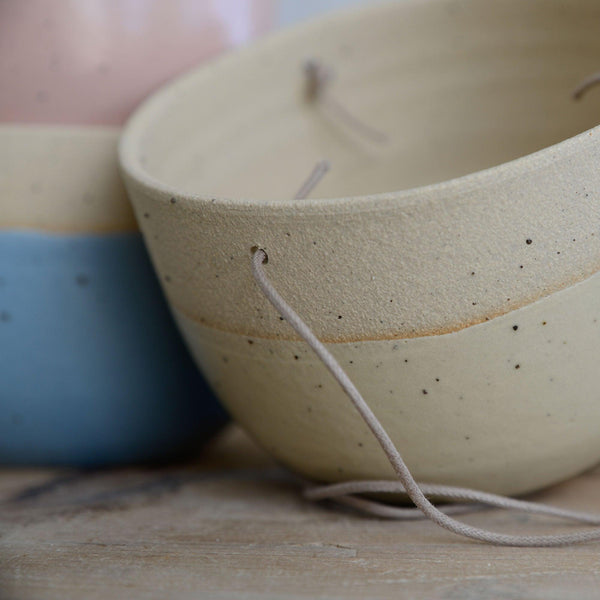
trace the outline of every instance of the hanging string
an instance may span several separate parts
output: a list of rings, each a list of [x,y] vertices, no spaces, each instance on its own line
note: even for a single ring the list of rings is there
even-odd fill
[[[342,103],[327,92],[331,82],[335,78],[335,73],[331,67],[316,59],[312,58],[304,61],[304,71],[306,79],[306,97],[309,102],[318,103],[334,117],[341,119],[349,127],[359,135],[368,140],[380,144],[387,143],[388,137],[382,132],[366,123],[350,112]]]
[[[268,279],[264,269],[269,257],[263,249],[253,247],[252,268],[254,279],[265,296],[281,315],[317,355],[341,387],[381,447],[398,477],[398,481],[350,481],[326,485],[310,485],[304,491],[304,497],[312,501],[331,500],[381,518],[410,520],[425,518],[454,533],[475,540],[501,546],[532,547],[554,547],[600,540],[600,528],[594,528],[573,533],[552,535],[510,535],[474,527],[455,519],[450,515],[466,513],[487,506],[570,520],[593,525],[600,525],[600,515],[554,507],[461,487],[431,484],[420,484],[416,482],[398,450],[382,425],[339,363],[296,312],[290,307]],[[318,101],[330,109],[360,135],[380,143],[387,141],[387,136],[361,121],[325,92],[334,75],[333,69],[311,58],[304,65],[307,83],[306,88],[307,99],[312,102]],[[324,160],[318,163],[295,195],[296,200],[307,197],[329,169],[329,163]],[[406,494],[417,508],[399,507],[358,496],[365,493]],[[583,80],[573,92],[573,98],[578,100],[593,87],[600,84],[600,71]],[[460,503],[438,508],[431,503],[427,496]]]
[[[330,500],[347,505],[366,513],[384,518],[415,520],[427,518],[418,508],[409,508],[394,506],[373,500],[357,497],[356,494],[367,493],[388,493],[403,494],[407,492],[399,481],[352,481],[327,485],[307,486],[304,491],[304,497],[312,501]],[[591,524],[600,524],[600,515],[562,509],[464,488],[427,484],[420,484],[421,489],[426,496],[433,496],[447,500],[468,502],[464,504],[454,504],[440,507],[440,510],[446,514],[459,514],[473,511],[487,506],[571,519]],[[295,196],[296,200],[305,198],[320,181],[329,169],[329,161],[322,160],[317,162],[310,175]]]
[[[330,168],[330,163],[326,160],[320,160],[315,166],[294,197],[294,199],[305,199],[328,171]]]
[[[571,519],[587,523],[600,524],[600,516],[570,511],[512,499],[467,489],[448,486],[420,486],[413,477],[393,442],[358,390],[335,358],[301,318],[287,303],[268,279],[263,266],[269,259],[264,249],[256,248],[252,256],[252,271],[256,282],[265,296],[281,315],[318,356],[342,388],[378,442],[398,477],[401,487],[389,487],[395,492],[404,491],[417,508],[430,520],[449,531],[468,538],[497,545],[524,547],[551,547],[575,544],[600,539],[600,527],[574,533],[540,536],[502,534],[471,526],[453,518],[430,502],[426,494],[439,494],[444,497],[479,502],[490,505]],[[381,516],[397,516],[402,509],[391,510],[376,502],[354,497],[352,493],[385,491],[390,484],[382,482],[367,482],[361,481],[309,489],[305,494],[314,499],[334,498]]]
[[[572,520],[595,525],[600,525],[600,514],[596,514],[569,510],[511,498],[503,496],[460,487],[419,483],[421,490],[427,497],[436,497],[452,502],[461,501],[469,504],[456,504],[440,509],[448,514],[447,508],[456,509],[457,512],[467,512],[485,505],[508,510],[516,510],[523,512]],[[341,501],[347,505],[348,496],[365,493],[406,493],[404,486],[398,481],[382,480],[384,481],[352,481],[327,485],[311,486],[304,491],[304,496],[308,499],[316,501],[325,499]],[[360,498],[361,507],[368,507],[368,512],[375,514],[382,510],[384,514],[379,515],[395,518],[400,514],[404,515],[409,511],[413,513],[412,518],[424,518],[423,513],[417,509],[411,508],[400,508],[375,501]]]
[[[599,84],[600,84],[600,71],[591,75],[583,80],[575,89],[572,94],[573,99],[579,100],[592,88]]]

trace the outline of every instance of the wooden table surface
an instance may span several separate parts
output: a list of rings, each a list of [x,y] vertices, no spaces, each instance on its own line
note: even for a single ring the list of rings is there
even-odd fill
[[[477,599],[600,599],[600,543],[556,549],[523,549],[491,547],[457,537],[428,522],[392,522],[362,517],[348,510],[302,500],[298,481],[272,462],[234,426],[222,434],[191,464],[91,472],[44,470],[0,470],[0,599],[11,599],[199,599],[413,598],[470,600]],[[600,468],[538,495],[534,499],[583,510],[600,510]],[[472,524],[515,533],[542,533],[564,531],[574,526],[541,518],[491,509],[461,517]]]

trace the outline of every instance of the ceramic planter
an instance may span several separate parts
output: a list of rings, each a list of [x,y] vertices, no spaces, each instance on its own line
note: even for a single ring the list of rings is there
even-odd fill
[[[122,124],[139,102],[165,82],[218,52],[245,43],[271,26],[274,0],[167,0],[121,0],[113,2],[102,0],[71,1],[57,0],[28,0],[28,2],[0,2],[0,39],[4,40],[0,60],[0,122],[82,124],[117,126]]]
[[[19,463],[95,465],[170,457],[196,443],[224,422],[224,414],[201,379],[176,330],[153,271],[118,174],[116,160],[117,128],[12,126],[0,126],[0,434],[0,463]]]
[[[341,361],[398,446],[418,480],[472,486],[501,493],[522,493],[564,479],[594,464],[600,457],[597,355],[600,351],[600,203],[600,110],[593,92],[577,103],[570,93],[581,79],[600,68],[599,5],[593,1],[406,1],[336,14],[279,35],[183,77],[148,100],[131,119],[121,140],[120,158],[128,191],[170,305],[200,367],[231,412],[276,458],[306,476],[323,481],[392,476],[384,456],[328,373],[261,295],[250,273],[251,247],[260,246],[269,254],[268,272],[273,283]],[[368,143],[316,103],[307,102],[301,64],[310,55],[336,70],[328,91],[352,113],[387,134],[387,144]],[[326,157],[333,167],[310,200],[291,199],[315,162]]]

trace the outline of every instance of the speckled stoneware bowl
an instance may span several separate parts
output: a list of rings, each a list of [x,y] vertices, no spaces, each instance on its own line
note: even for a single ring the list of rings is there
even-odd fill
[[[216,428],[225,418],[222,410],[204,385],[177,332],[157,282],[118,173],[116,151],[118,132],[117,128],[18,126],[2,125],[0,135],[0,463],[27,463],[92,465],[163,458],[179,452]]]
[[[577,103],[571,93],[581,79],[600,68],[599,3],[595,0],[407,1],[333,15],[279,35],[190,74],[156,94],[139,109],[126,128],[120,150],[126,184],[168,299],[199,365],[234,416],[278,460],[306,476],[322,481],[393,476],[386,458],[331,376],[263,297],[251,276],[250,249],[258,245],[268,251],[267,273],[276,287],[339,358],[421,481],[465,485],[503,493],[523,493],[569,477],[600,460],[600,369],[600,128],[600,102],[594,89]],[[388,134],[387,144],[372,144],[321,104],[307,101],[301,63],[309,56],[320,59],[337,73],[327,92],[360,119]],[[329,159],[333,166],[310,200],[291,199],[317,160]]]

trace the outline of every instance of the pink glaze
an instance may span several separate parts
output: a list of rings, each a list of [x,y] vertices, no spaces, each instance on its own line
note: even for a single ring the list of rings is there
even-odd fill
[[[0,0],[0,122],[112,125],[121,125],[140,101],[165,81],[224,49],[244,43],[270,26],[275,0]]]

